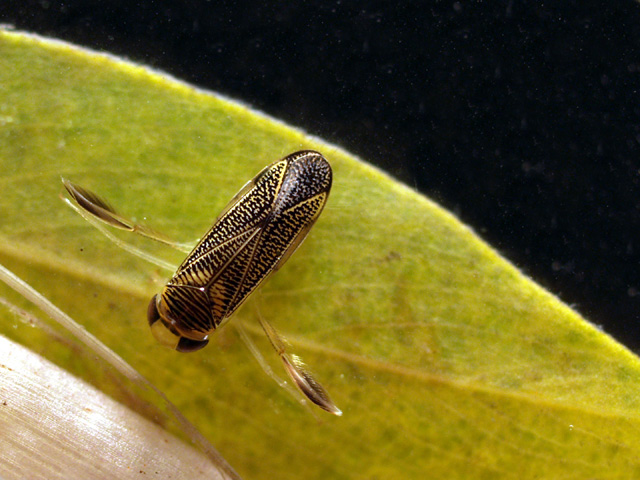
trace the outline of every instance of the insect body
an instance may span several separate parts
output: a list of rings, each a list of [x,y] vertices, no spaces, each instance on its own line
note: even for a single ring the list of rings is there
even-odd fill
[[[237,194],[214,224],[184,261],[162,291],[151,300],[148,311],[148,320],[157,338],[181,351],[194,351],[206,345],[208,335],[225,321],[266,277],[284,263],[306,236],[326,203],[332,180],[330,164],[317,152],[305,151],[293,154],[265,168]],[[168,329],[170,336],[157,329]]]
[[[211,227],[183,262],[161,292],[152,298],[147,311],[148,322],[158,342],[182,352],[191,352],[203,348],[208,342],[208,336],[226,321],[243,302],[267,277],[284,263],[306,237],[326,203],[332,182],[331,166],[322,155],[314,151],[301,151],[289,155],[265,168],[236,194]],[[326,392],[304,368],[298,357],[286,353],[283,342],[273,327],[261,320],[263,328],[281,358],[288,373],[303,393],[322,408],[336,414],[342,413],[330,400]],[[104,201],[92,193],[63,179],[68,191],[84,211],[117,228],[123,228],[171,244],[166,238],[119,215]]]

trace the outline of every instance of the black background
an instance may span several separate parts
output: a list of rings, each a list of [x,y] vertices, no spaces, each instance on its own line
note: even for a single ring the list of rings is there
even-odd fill
[[[493,2],[479,1],[414,2],[400,7],[395,2],[323,1],[288,4],[284,2],[148,1],[69,1],[0,0],[0,22],[119,55],[163,70],[191,83],[234,97],[285,121],[347,148],[445,205],[530,276],[631,348],[640,352],[640,160],[640,6],[632,1]]]

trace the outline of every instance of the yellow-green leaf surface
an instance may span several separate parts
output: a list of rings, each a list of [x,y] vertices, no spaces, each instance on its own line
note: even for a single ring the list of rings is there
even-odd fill
[[[516,270],[456,219],[420,195],[346,153],[244,107],[134,65],[65,45],[9,32],[0,32],[0,262],[20,275],[149,378],[195,423],[245,479],[348,479],[499,478],[626,479],[640,476],[640,361]],[[181,241],[190,241],[203,234],[232,195],[263,166],[302,147],[321,150],[334,167],[334,185],[327,207],[304,245],[237,315],[253,326],[250,331],[266,358],[281,370],[254,321],[258,312],[278,327],[326,387],[344,414],[340,419],[319,411],[316,418],[266,376],[229,326],[216,333],[207,349],[191,354],[179,354],[156,345],[144,319],[148,301],[170,274],[120,250],[59,200],[61,175],[102,195],[122,211]],[[64,355],[37,329],[24,327],[9,313],[0,309],[0,331],[82,374],[76,355]],[[134,237],[133,243],[178,264],[182,255]],[[0,294],[19,302],[5,287]]]

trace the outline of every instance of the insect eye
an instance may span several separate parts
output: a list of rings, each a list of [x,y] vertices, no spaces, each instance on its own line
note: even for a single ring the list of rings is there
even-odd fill
[[[194,352],[203,348],[209,343],[209,340],[194,340],[186,338],[187,337],[182,337],[178,342],[176,349],[178,351],[184,353]]]
[[[152,298],[148,306],[147,313],[147,317],[149,325],[150,326],[154,325],[160,318],[157,306],[157,299],[158,295],[156,293]]]
[[[177,349],[181,337],[166,326],[164,322],[160,319],[161,320],[157,321],[150,326],[151,331],[156,340],[162,345],[173,349]]]
[[[181,338],[179,334],[167,326],[162,318],[158,309],[158,295],[155,295],[150,302],[147,311],[147,317],[149,325],[153,335],[160,344],[173,349],[177,348]]]

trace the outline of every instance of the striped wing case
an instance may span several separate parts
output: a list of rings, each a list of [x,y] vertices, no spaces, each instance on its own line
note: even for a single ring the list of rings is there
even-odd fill
[[[187,257],[156,300],[156,307],[165,324],[181,336],[197,341],[202,340],[228,318],[257,287],[286,261],[304,239],[325,205],[332,184],[332,173],[330,165],[322,155],[313,151],[300,151],[292,154],[265,168],[235,196],[192,252]]]

